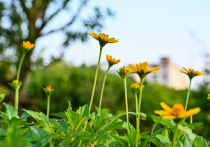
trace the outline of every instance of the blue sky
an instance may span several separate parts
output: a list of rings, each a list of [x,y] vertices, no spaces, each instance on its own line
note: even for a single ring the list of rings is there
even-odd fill
[[[132,64],[148,61],[149,64],[158,63],[161,57],[170,57],[172,62],[180,67],[193,68],[196,70],[202,70],[204,62],[203,57],[204,53],[210,52],[210,1],[206,0],[199,1],[197,0],[176,0],[171,1],[163,0],[134,0],[130,1],[126,0],[90,0],[89,7],[93,7],[97,5],[101,6],[103,8],[110,7],[115,13],[115,17],[106,19],[104,29],[101,31],[108,34],[112,37],[119,39],[119,43],[113,44],[108,44],[104,47],[101,62],[103,67],[107,66],[105,55],[109,54],[118,59],[121,59],[121,63],[115,67],[126,66],[131,63]],[[90,37],[88,42],[82,44],[79,42],[75,43],[66,50],[65,56],[65,60],[78,66],[84,63],[88,65],[97,64],[99,49],[98,41]],[[43,47],[52,48],[44,53],[47,55],[52,54],[57,55],[57,49],[61,44],[62,37],[61,33],[56,33],[47,38],[42,38],[38,40],[36,49],[37,53]],[[63,12],[55,22],[48,28],[55,27],[59,27],[59,25],[67,21],[67,12]],[[88,10],[84,10],[81,15],[85,16],[88,12]],[[73,28],[78,28],[78,23]]]

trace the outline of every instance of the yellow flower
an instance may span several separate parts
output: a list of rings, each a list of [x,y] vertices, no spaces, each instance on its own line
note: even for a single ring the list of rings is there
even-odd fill
[[[133,83],[131,86],[131,90],[134,94],[138,93],[138,92],[140,89],[140,85],[137,83]],[[142,88],[144,88],[144,85],[142,85]]]
[[[52,87],[50,85],[46,87],[46,90],[50,92],[52,91]]]
[[[115,43],[119,42],[119,40],[113,37],[114,38],[109,38],[109,35],[104,33],[100,33],[98,34],[91,32],[87,33],[90,35],[97,40],[98,40],[101,47],[105,46],[107,43]]]
[[[210,100],[210,95],[209,93],[207,99]]]
[[[113,59],[111,55],[106,55],[107,62],[109,63],[109,67],[110,67],[115,64],[117,64],[121,61],[120,60],[116,60],[114,57]]]
[[[23,46],[26,50],[30,50],[31,49],[34,47],[34,44],[32,44],[28,41],[24,42],[26,41],[23,41]]]
[[[144,79],[146,76],[147,75],[150,73],[155,72],[159,72],[157,71],[161,68],[160,67],[149,69],[148,63],[146,62],[142,63],[136,64],[136,66],[135,66],[131,64],[129,64],[129,67],[131,68],[124,68],[127,70],[132,71],[128,73],[130,74],[137,73],[141,79]]]
[[[194,69],[188,69],[187,71],[187,69],[183,67],[184,71],[182,70],[180,70],[181,72],[187,75],[189,75],[187,76],[191,79],[196,76],[204,76],[204,73],[201,71],[202,72],[198,71],[194,71]]]
[[[119,71],[116,72],[121,76],[122,79],[128,78],[127,77],[129,71],[124,68],[126,67],[120,67]]]
[[[192,115],[194,115],[200,112],[201,109],[199,107],[185,111],[183,105],[179,104],[173,104],[175,105],[171,108],[166,104],[163,102],[160,103],[161,107],[165,110],[155,110],[154,113],[161,115],[163,115],[163,118],[166,119],[183,119],[188,117]]]
[[[18,84],[20,82],[17,80],[13,80],[13,83]]]
[[[140,89],[140,85],[137,83],[133,83],[131,86],[132,89]],[[144,85],[141,87],[144,88]]]

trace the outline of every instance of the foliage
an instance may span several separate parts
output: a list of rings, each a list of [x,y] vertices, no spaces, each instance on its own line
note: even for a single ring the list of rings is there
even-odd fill
[[[23,40],[27,40],[36,45],[36,40],[42,37],[47,37],[52,34],[59,32],[62,32],[64,38],[61,42],[64,48],[68,46],[74,42],[78,40],[82,42],[87,41],[87,36],[89,31],[95,30],[99,30],[103,28],[103,21],[108,17],[113,16],[112,11],[108,8],[102,8],[95,6],[90,7],[87,0],[80,0],[73,2],[70,0],[14,0],[10,1],[4,0],[0,2],[0,68],[0,84],[5,86],[5,87],[9,88],[11,87],[7,84],[11,81],[15,79],[16,74],[23,50],[21,45]],[[24,81],[28,79],[27,76],[30,72],[33,65],[42,63],[44,59],[40,57],[36,60],[31,59],[34,49],[32,49],[26,56],[25,61],[22,66],[22,70],[20,76],[20,80],[24,85]],[[54,20],[59,18],[59,14],[65,13],[69,16],[65,16],[66,20],[58,27],[54,27]],[[64,55],[59,53],[57,58],[52,57],[50,62],[54,62],[56,60],[60,60]],[[85,11],[92,12],[86,15],[86,18],[82,15]],[[81,26],[78,28],[72,29],[73,26],[75,28],[75,23]],[[21,92],[22,93],[26,91],[24,88],[20,88]]]
[[[31,76],[28,91],[29,96],[37,100],[38,107],[42,112],[46,112],[46,103],[47,99],[44,94],[44,91],[39,87],[46,87],[49,83],[55,89],[56,89],[51,97],[51,113],[60,112],[64,111],[68,104],[65,102],[71,100],[73,110],[75,110],[80,106],[89,103],[91,93],[92,83],[94,79],[94,74],[95,66],[87,67],[84,65],[80,67],[75,67],[67,64],[63,62],[58,62],[45,69],[38,69],[33,72]],[[147,114],[154,114],[154,110],[160,109],[159,103],[163,101],[171,106],[175,103],[180,103],[185,104],[185,98],[187,93],[187,89],[178,91],[174,89],[168,88],[166,86],[160,85],[155,84],[145,83],[145,87],[143,91],[143,97],[142,112],[147,112]],[[121,78],[117,75],[113,74],[109,74],[106,82],[103,101],[102,108],[110,108],[108,112],[115,114],[119,109],[124,111],[125,107],[124,98],[124,91],[123,82]],[[209,89],[204,88],[197,90],[191,90],[189,108],[194,108],[198,106],[203,110],[193,118],[194,122],[203,122],[203,125],[193,131],[207,139],[210,140],[209,135],[210,130],[208,126],[210,125],[209,114],[209,103],[206,103],[206,93],[210,93]],[[135,82],[133,78],[128,77],[127,81],[128,89],[128,96],[129,112],[135,112],[134,96],[129,89],[130,85]],[[100,70],[95,94],[95,99],[92,105],[97,106],[99,103],[99,101],[101,86],[105,72],[102,70]],[[141,130],[146,132],[150,130],[153,126],[152,117],[149,115],[145,121],[141,123]],[[135,125],[135,117],[130,116],[130,120],[131,124]],[[157,125],[158,129],[162,125]],[[119,131],[122,133],[125,131]],[[55,74],[50,74],[53,72]],[[186,120],[189,122],[189,119]],[[121,119],[125,119],[125,117]]]

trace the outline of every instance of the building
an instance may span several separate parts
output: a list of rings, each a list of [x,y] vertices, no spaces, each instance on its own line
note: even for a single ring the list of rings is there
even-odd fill
[[[160,72],[155,72],[147,75],[145,79],[145,80],[149,82],[154,83],[162,84],[175,89],[178,90],[185,89],[187,87],[187,83],[186,78],[184,74],[180,72],[180,68],[176,65],[172,63],[171,63],[169,58],[161,58],[161,60],[159,64],[153,64],[148,66],[151,68],[160,67],[162,68],[158,71]],[[135,78],[138,83],[140,80],[138,76],[139,75],[135,75]]]

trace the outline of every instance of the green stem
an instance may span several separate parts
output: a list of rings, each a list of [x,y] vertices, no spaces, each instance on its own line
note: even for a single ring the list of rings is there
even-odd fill
[[[140,86],[140,90],[139,101],[139,105],[138,109],[139,107],[138,112],[138,117],[137,130],[136,143],[136,147],[138,147],[138,138],[140,131],[140,113],[141,105],[142,93],[143,79],[141,79]]]
[[[22,65],[24,58],[26,54],[26,52],[24,51],[22,56],[20,62],[17,75],[17,79],[19,82],[19,78]]]
[[[152,135],[158,123],[156,122],[153,126],[151,131],[151,135]],[[149,147],[151,144],[151,140],[149,143]]]
[[[124,78],[124,85],[125,93],[125,97],[126,109],[127,117],[127,121],[129,121],[128,111],[128,107],[127,94],[127,85],[126,78]]]
[[[49,115],[50,105],[50,96],[48,96],[47,99],[47,116],[49,119]]]
[[[19,98],[19,88],[16,88],[15,91],[15,108],[18,112],[18,108]]]
[[[18,111],[19,97],[19,88],[16,88],[15,91],[15,103],[14,101],[15,105],[15,109]],[[16,79],[19,83],[19,78],[22,64],[25,56],[26,54],[26,52],[24,51],[20,61],[20,63],[18,68],[17,79]]]
[[[97,78],[99,68],[101,56],[102,52],[103,46],[100,46],[100,50],[98,62],[96,71],[95,76],[93,87],[91,98],[89,108],[89,113],[91,110],[92,104],[94,95],[95,89]],[[83,131],[85,131],[86,127],[88,122],[86,121]],[[79,147],[81,147],[82,141],[83,140],[80,140]]]
[[[136,112],[138,115],[138,104],[137,93],[135,93],[135,98],[136,108]],[[137,129],[138,121],[138,117],[136,117],[136,127]]]
[[[104,88],[106,80],[107,75],[110,68],[109,66],[105,74],[102,86],[100,100],[99,105],[98,116],[102,115],[100,114],[102,101]]]
[[[187,109],[189,98],[191,85],[191,78],[190,80],[190,84],[189,85],[188,92],[186,100],[185,111],[187,111]]]
[[[89,113],[91,110],[92,104],[94,95],[95,89],[97,78],[99,67],[101,57],[102,49],[104,47],[100,47],[100,51],[99,56],[98,63],[95,75],[94,83],[92,92],[91,99],[89,107]]]
[[[178,127],[179,123],[177,123],[174,131],[173,138],[172,147],[175,147],[176,140],[178,133]],[[180,122],[181,122],[181,121],[180,120]]]

